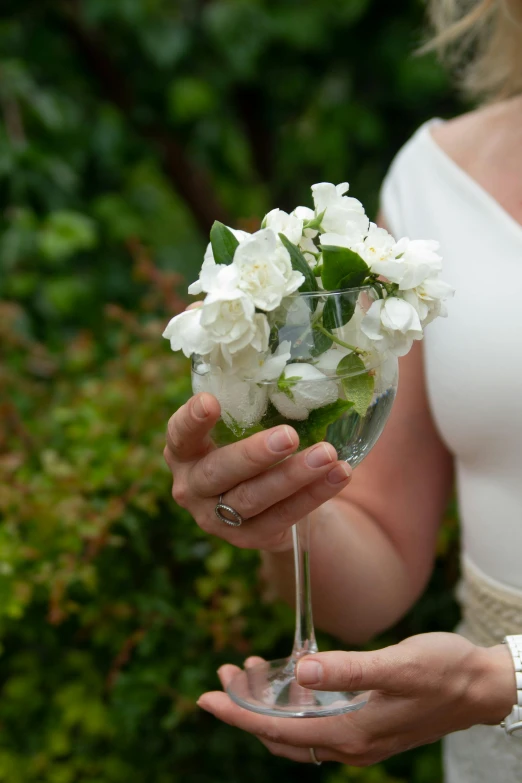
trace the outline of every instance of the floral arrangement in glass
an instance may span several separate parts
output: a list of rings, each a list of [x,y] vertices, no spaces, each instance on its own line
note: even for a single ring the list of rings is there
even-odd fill
[[[174,351],[181,350],[192,359],[192,390],[212,393],[221,404],[221,419],[212,434],[217,445],[224,446],[262,430],[286,423],[297,431],[301,449],[325,440],[334,445],[340,458],[354,467],[366,456],[381,434],[393,404],[398,384],[398,358],[408,352],[415,340],[422,340],[424,327],[439,316],[446,316],[445,302],[454,290],[440,278],[442,262],[437,241],[398,239],[369,221],[361,202],[347,195],[348,184],[320,183],[312,186],[314,209],[299,206],[290,214],[275,208],[264,217],[260,230],[252,234],[214,223],[198,280],[189,287],[189,294],[206,294],[203,303],[173,318],[163,333]],[[297,604],[295,645],[290,658],[258,665],[243,672],[231,685],[228,693],[243,707],[268,714],[302,717],[329,715],[360,708],[365,702],[364,694],[315,692],[299,687],[293,675],[298,657],[318,651],[312,621],[308,550],[309,518],[294,526]],[[234,518],[224,518],[217,506],[218,517],[231,526],[242,523]]]

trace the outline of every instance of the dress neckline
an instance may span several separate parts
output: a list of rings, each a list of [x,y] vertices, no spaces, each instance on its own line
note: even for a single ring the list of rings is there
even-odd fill
[[[448,155],[436,141],[431,132],[431,128],[445,121],[440,118],[435,118],[425,123],[420,129],[421,135],[432,152],[460,184],[482,202],[489,210],[497,213],[502,220],[513,230],[517,232],[519,240],[522,236],[522,223],[518,222],[495,198],[452,158]]]

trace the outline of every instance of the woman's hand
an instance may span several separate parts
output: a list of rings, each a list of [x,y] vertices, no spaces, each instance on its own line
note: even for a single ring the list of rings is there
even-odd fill
[[[323,442],[296,454],[299,442],[296,431],[284,425],[256,434],[237,443],[216,449],[209,435],[220,416],[220,404],[211,394],[201,393],[182,406],[170,419],[164,456],[173,474],[173,496],[178,504],[189,510],[202,529],[227,540],[238,547],[278,552],[289,550],[292,546],[290,529],[292,525],[340,492],[349,483],[351,472],[347,463],[338,460],[334,447]],[[232,528],[216,518],[215,511],[220,495],[224,495],[223,501],[239,512],[245,521],[241,527]]]
[[[516,700],[516,688],[512,661],[508,650],[502,645],[489,649],[477,647],[456,634],[432,633],[412,637],[397,645],[373,652],[332,652],[310,655],[301,660],[296,670],[299,684],[316,690],[347,691],[371,691],[369,702],[359,711],[331,718],[299,719],[266,717],[240,708],[223,692],[206,693],[199,699],[198,705],[225,722],[256,735],[272,754],[305,763],[311,763],[310,747],[314,748],[318,761],[334,761],[354,766],[367,766],[414,747],[433,742],[445,735],[478,724],[497,724],[507,716]],[[218,671],[224,688],[239,669],[227,664]]]

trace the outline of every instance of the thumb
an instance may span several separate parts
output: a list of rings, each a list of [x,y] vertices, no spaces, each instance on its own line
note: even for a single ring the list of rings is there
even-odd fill
[[[381,690],[391,693],[404,692],[406,680],[412,680],[408,675],[410,667],[405,655],[398,652],[398,646],[392,646],[378,651],[366,652],[342,652],[338,651],[307,655],[298,662],[296,676],[298,683],[307,688],[329,691],[352,691]]]

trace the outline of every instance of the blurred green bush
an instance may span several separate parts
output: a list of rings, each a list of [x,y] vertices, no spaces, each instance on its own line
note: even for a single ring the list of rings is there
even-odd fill
[[[382,0],[133,0],[4,0],[0,16],[0,780],[6,783],[202,783],[263,781],[271,774],[294,780],[434,783],[441,779],[438,747],[422,748],[370,769],[300,767],[271,757],[254,741],[200,713],[194,702],[203,690],[216,687],[216,667],[254,651],[272,656],[286,653],[293,628],[290,609],[264,600],[255,575],[257,556],[206,537],[170,499],[170,479],[162,457],[166,419],[189,395],[187,367],[159,338],[166,320],[182,308],[181,293],[199,265],[207,232],[214,217],[252,229],[269,207],[307,203],[310,182],[351,180],[352,192],[376,211],[380,181],[395,151],[424,119],[459,110],[443,73],[432,59],[410,57],[422,31],[422,3],[409,0],[399,7]],[[450,589],[455,581],[457,525],[451,512],[440,538],[441,558],[428,593],[408,617],[375,645],[427,630],[451,629],[457,616]]]

